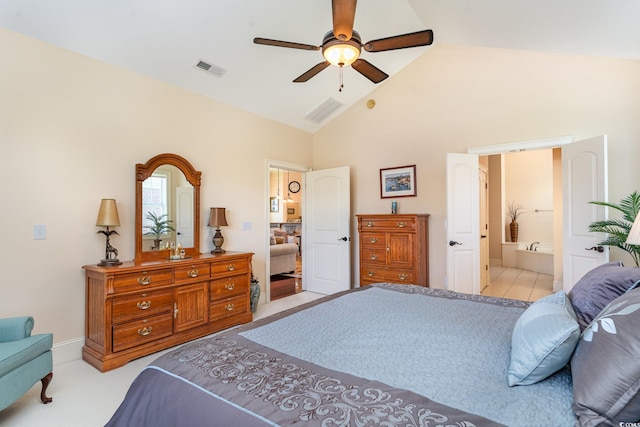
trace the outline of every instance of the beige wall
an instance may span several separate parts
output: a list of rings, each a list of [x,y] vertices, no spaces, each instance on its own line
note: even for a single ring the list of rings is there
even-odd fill
[[[212,232],[207,226],[209,206],[226,206],[229,226],[224,229],[225,249],[255,252],[253,267],[259,278],[264,279],[266,219],[266,158],[312,166],[312,135],[302,132],[127,71],[100,63],[0,28],[0,55],[3,64],[0,76],[0,143],[3,151],[0,181],[6,183],[1,191],[0,223],[3,227],[3,243],[0,252],[0,317],[31,314],[36,318],[35,331],[53,331],[55,344],[82,339],[84,335],[84,283],[82,265],[97,263],[104,255],[105,236],[96,234],[95,222],[101,198],[109,197],[117,200],[121,223],[110,242],[118,249],[120,260],[131,260],[134,255],[134,221],[135,163],[143,163],[156,154],[170,152],[183,156],[202,172],[201,209],[201,251],[210,251]],[[34,224],[46,224],[46,240],[32,240]],[[242,222],[252,223],[252,231],[242,231]]]
[[[638,187],[640,173],[636,165],[640,153],[640,61],[622,60],[488,48],[436,45],[397,75],[382,84],[368,97],[377,100],[375,109],[367,109],[364,99],[315,135],[313,159],[315,169],[349,164],[352,168],[353,213],[388,213],[388,200],[379,198],[379,168],[417,164],[417,197],[399,199],[399,212],[430,212],[430,279],[433,287],[442,287],[446,273],[446,237],[444,225],[446,214],[446,152],[466,152],[468,147],[575,135],[578,140],[603,134],[609,135],[610,200],[618,200]],[[612,257],[623,256],[612,250]]]

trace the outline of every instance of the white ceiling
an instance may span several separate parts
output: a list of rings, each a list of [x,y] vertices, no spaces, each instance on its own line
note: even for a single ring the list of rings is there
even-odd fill
[[[163,81],[306,131],[314,132],[357,101],[367,96],[377,86],[350,68],[344,70],[344,89],[339,93],[339,71],[332,66],[305,83],[292,83],[293,79],[323,60],[320,52],[256,45],[251,41],[257,36],[320,46],[324,34],[332,28],[331,1],[325,0],[1,0],[0,5],[0,26]],[[427,29],[434,30],[434,44],[458,44],[640,59],[640,0],[361,0],[357,7],[354,26],[364,41]],[[375,53],[364,52],[361,56],[392,76],[422,54],[428,54],[430,46]],[[321,124],[311,123],[303,116],[331,96],[345,105]],[[228,70],[221,78],[213,76],[193,67],[201,59]]]

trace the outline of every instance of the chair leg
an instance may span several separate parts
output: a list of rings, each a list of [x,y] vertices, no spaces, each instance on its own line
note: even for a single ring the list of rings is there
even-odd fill
[[[45,404],[52,402],[52,398],[46,396],[46,391],[52,379],[53,375],[51,371],[50,373],[45,376],[45,377],[41,379],[42,385],[42,389],[40,397],[42,402]]]

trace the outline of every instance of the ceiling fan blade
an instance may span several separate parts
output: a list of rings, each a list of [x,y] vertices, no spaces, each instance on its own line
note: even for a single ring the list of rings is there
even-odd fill
[[[367,61],[360,58],[351,64],[352,68],[353,68],[361,74],[366,77],[374,83],[379,83],[384,80],[388,77],[388,75]]]
[[[326,68],[331,64],[327,61],[326,61],[319,63],[298,77],[294,80],[292,81],[298,83],[307,81]]]
[[[334,36],[339,40],[345,41],[351,39],[352,35],[357,0],[332,0],[333,28]]]
[[[433,43],[433,30],[424,30],[421,31],[385,38],[369,41],[363,45],[364,49],[369,52],[376,52],[407,48],[429,45]]]
[[[282,41],[257,37],[253,40],[255,44],[259,44],[273,46],[291,48],[306,50],[310,50],[315,51],[320,50],[320,47],[306,44],[292,42]]]

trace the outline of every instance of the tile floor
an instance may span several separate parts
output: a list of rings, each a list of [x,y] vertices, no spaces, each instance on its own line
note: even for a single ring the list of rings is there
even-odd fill
[[[482,291],[482,295],[493,296],[531,301],[535,301],[545,296],[553,293],[553,276],[545,274],[505,267],[490,266],[490,284]]]

